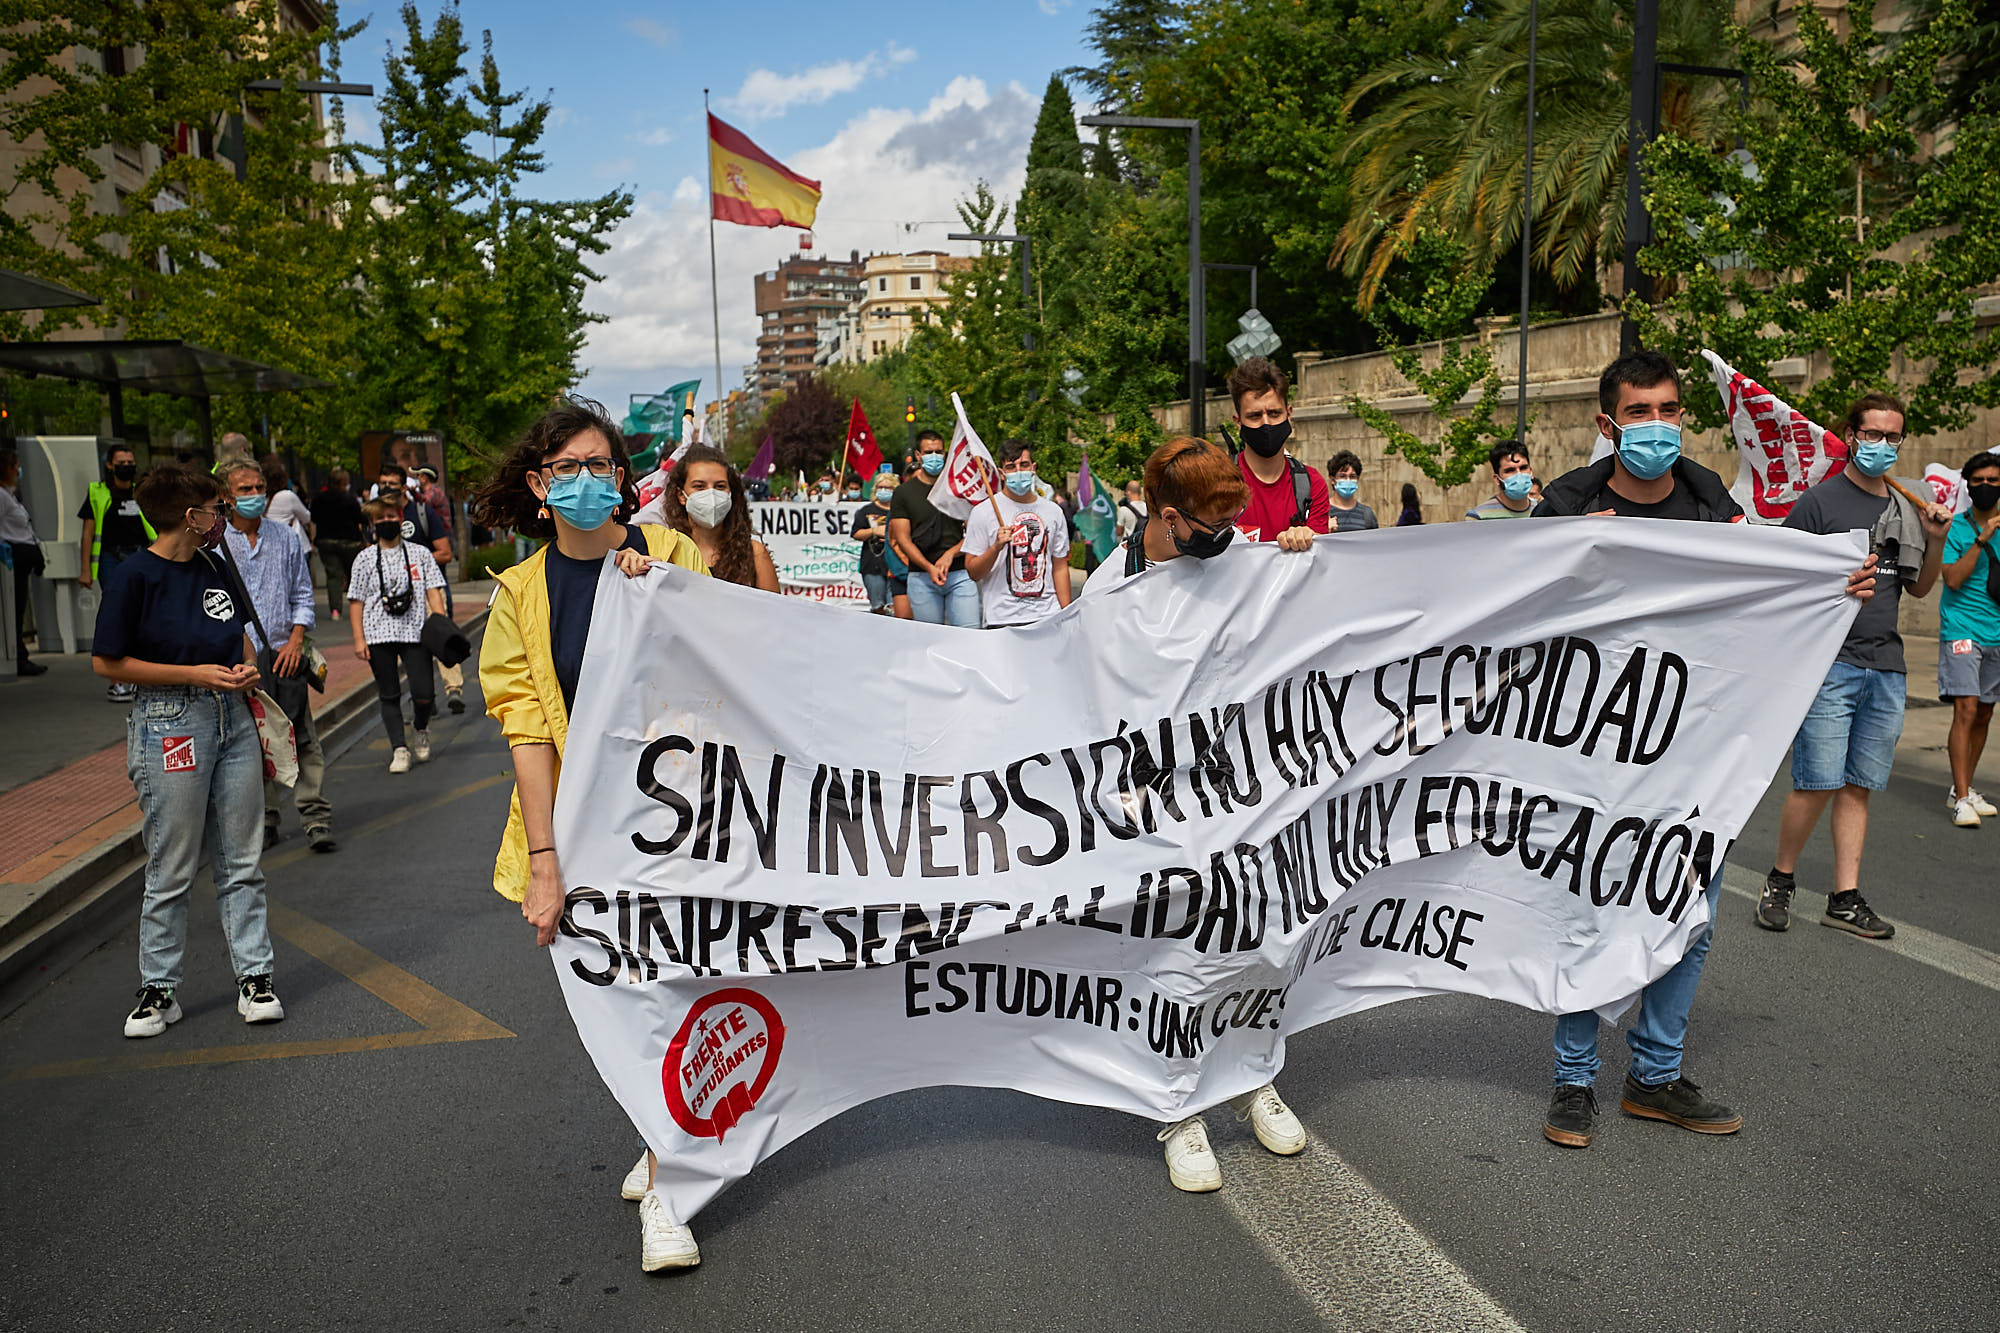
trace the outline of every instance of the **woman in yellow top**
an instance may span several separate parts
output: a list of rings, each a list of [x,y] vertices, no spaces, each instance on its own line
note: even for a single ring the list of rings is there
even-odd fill
[[[480,522],[549,540],[532,558],[499,574],[482,648],[479,675],[488,713],[499,723],[511,749],[516,781],[514,799],[495,866],[495,891],[520,904],[540,947],[552,943],[565,903],[565,887],[553,837],[553,815],[562,754],[586,645],[597,585],[608,552],[628,578],[661,560],[707,575],[708,570],[692,540],[666,527],[615,522],[612,515],[637,509],[621,433],[595,403],[572,399],[546,414],[516,443],[474,502]],[[698,1264],[699,1252],[689,1228],[676,1222],[650,1187],[654,1160],[650,1151],[625,1179],[624,1194],[641,1202],[643,1268],[647,1271]]]

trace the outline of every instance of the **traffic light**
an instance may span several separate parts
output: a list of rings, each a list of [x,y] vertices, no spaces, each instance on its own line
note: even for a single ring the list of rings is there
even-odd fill
[[[913,398],[906,399],[905,420],[907,424],[914,424],[916,417],[916,407]]]

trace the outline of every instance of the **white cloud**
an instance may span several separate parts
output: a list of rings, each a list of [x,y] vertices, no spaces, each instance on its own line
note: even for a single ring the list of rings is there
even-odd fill
[[[1044,15],[1055,16],[1071,5],[1072,0],[1037,0],[1038,7]]]
[[[850,119],[826,143],[784,156],[788,166],[823,182],[824,194],[813,234],[819,252],[831,255],[924,249],[968,250],[942,238],[958,226],[955,207],[982,179],[1010,203],[1022,186],[1026,149],[1040,101],[1018,83],[991,90],[978,78],[957,78],[922,108],[873,108]],[[656,190],[639,199],[633,214],[611,237],[611,249],[592,263],[604,280],[592,287],[585,304],[609,319],[590,330],[584,391],[604,401],[623,403],[627,394],[700,377],[704,402],[716,395],[708,259],[706,183],[695,174],[678,180],[669,198]],[[771,269],[797,247],[797,232],[716,225],[715,236],[720,295],[724,389],[741,387],[741,369],[755,354],[754,274]]]
[[[660,147],[672,142],[674,137],[671,131],[664,127],[656,127],[650,130],[631,136],[634,142],[651,147]]]
[[[793,105],[822,103],[837,95],[853,91],[872,78],[881,77],[891,69],[917,59],[916,51],[891,42],[884,51],[873,52],[858,60],[836,61],[814,66],[794,74],[782,75],[763,67],[752,71],[734,96],[724,100],[724,105],[752,121],[781,116]]]
[[[551,128],[559,128],[582,123],[584,119],[570,108],[566,106],[558,105],[551,108],[548,123]]]
[[[652,19],[641,17],[636,17],[627,20],[623,26],[626,31],[662,49],[672,49],[680,38],[677,30]]]

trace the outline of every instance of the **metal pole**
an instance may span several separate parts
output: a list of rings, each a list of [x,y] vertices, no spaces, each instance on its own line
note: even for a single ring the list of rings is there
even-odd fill
[[[715,392],[719,400],[723,395],[723,385],[719,325],[719,280],[717,276],[714,223],[713,147],[708,151],[708,175],[710,195],[708,234],[711,265],[711,286],[715,368]],[[709,102],[709,89],[704,88],[705,136],[709,133],[707,125]]]
[[[1530,316],[1530,277],[1533,236],[1533,177],[1538,16],[1538,0],[1531,0],[1530,8],[1523,204],[1520,277],[1520,325],[1518,334],[1517,419],[1516,440],[1525,446],[1527,426],[1527,394]]]
[[[1645,148],[1657,131],[1657,75],[1658,0],[1636,0],[1632,59],[1625,230],[1623,253],[1623,283],[1626,297],[1648,298],[1650,285],[1638,266],[1638,252],[1647,239],[1648,215],[1643,203],[1641,161]],[[1639,344],[1638,326],[1627,316],[1621,320],[1621,353],[1635,350]]]
[[[1202,306],[1202,280],[1200,234],[1200,138],[1198,122],[1188,126],[1189,256],[1190,310],[1189,345],[1190,435],[1205,437],[1205,312]]]

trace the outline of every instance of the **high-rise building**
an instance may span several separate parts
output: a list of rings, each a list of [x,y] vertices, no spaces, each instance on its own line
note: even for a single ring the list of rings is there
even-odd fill
[[[847,311],[823,320],[819,326],[816,353],[817,364],[864,364],[903,347],[917,328],[934,316],[933,309],[947,300],[945,285],[950,275],[968,268],[973,260],[933,250],[909,253],[870,255],[863,268],[864,290]]]
[[[847,261],[801,254],[793,255],[776,268],[755,277],[755,308],[760,319],[755,380],[748,385],[759,395],[790,388],[814,372],[819,321],[843,315],[862,295],[862,259],[856,250]]]

